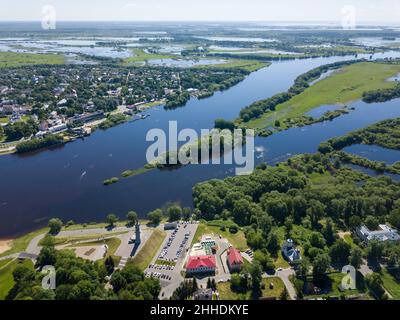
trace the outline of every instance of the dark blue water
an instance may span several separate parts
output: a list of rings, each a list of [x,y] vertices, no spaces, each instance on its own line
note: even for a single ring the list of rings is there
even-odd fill
[[[57,149],[44,151],[32,156],[9,155],[0,157],[0,237],[14,235],[44,225],[49,218],[56,216],[66,221],[71,219],[80,222],[103,221],[106,215],[112,212],[124,217],[128,210],[136,210],[143,216],[149,211],[162,206],[169,202],[179,202],[183,205],[192,205],[191,189],[196,183],[213,178],[221,178],[234,174],[233,167],[228,165],[189,166],[175,171],[154,171],[138,176],[122,180],[113,186],[103,187],[102,180],[119,175],[123,170],[141,168],[146,162],[145,157],[146,149],[151,144],[145,141],[146,132],[153,128],[167,129],[169,120],[177,120],[179,128],[191,128],[199,131],[204,128],[212,128],[216,118],[234,119],[239,113],[240,109],[257,100],[269,97],[290,87],[297,76],[315,67],[337,61],[352,59],[354,57],[332,57],[315,59],[275,62],[269,67],[253,73],[242,82],[227,91],[217,93],[212,97],[202,100],[191,99],[185,107],[170,111],[166,111],[160,107],[150,111],[151,116],[145,120],[128,123],[103,131],[97,131],[89,138],[71,143]],[[320,142],[325,140],[378,121],[400,115],[399,100],[379,105],[365,105],[358,103],[356,111],[328,123],[318,124],[302,129],[294,129],[279,133],[265,139],[256,138],[256,146],[262,146],[266,151],[256,153],[258,162],[265,161],[272,163],[286,159],[289,155],[307,152],[315,152]],[[393,56],[396,54],[386,54],[375,57]]]
[[[357,170],[366,174],[370,176],[377,177],[381,177],[385,176],[388,177],[397,182],[400,182],[400,175],[396,174],[392,174],[388,173],[383,174],[372,169],[359,166],[358,165],[348,164],[346,166],[352,169]]]
[[[338,110],[342,108],[344,106],[338,105],[326,105],[313,109],[306,113],[306,115],[311,117],[315,119],[319,119],[320,118],[326,113],[332,111]]]
[[[356,144],[358,145],[353,145],[349,147],[344,148],[343,151],[363,157],[373,161],[377,161],[384,162],[389,165],[391,165],[400,160],[400,151],[398,150],[389,149],[374,145]]]

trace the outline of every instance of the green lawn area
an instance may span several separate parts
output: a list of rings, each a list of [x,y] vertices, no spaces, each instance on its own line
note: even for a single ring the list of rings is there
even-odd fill
[[[197,242],[201,239],[202,235],[209,234],[213,234],[220,235],[224,238],[228,239],[228,240],[231,244],[233,246],[239,250],[242,251],[246,250],[248,247],[246,239],[243,231],[239,230],[238,233],[234,234],[230,233],[228,229],[224,231],[220,230],[220,228],[219,227],[207,225],[207,224],[202,222],[199,225],[193,240],[193,242]]]
[[[223,283],[218,283],[217,285],[217,289],[220,295],[220,300],[244,300],[248,299],[247,294],[240,294],[232,291],[231,288],[230,282],[227,282]]]
[[[136,255],[128,263],[138,266],[140,269],[145,270],[150,263],[162,244],[166,236],[166,233],[158,229],[155,229],[150,237],[144,245]]]
[[[143,49],[137,48],[133,48],[132,51],[134,55],[135,56],[124,59],[123,64],[125,66],[139,66],[143,64],[143,62],[145,62],[149,60],[160,59],[176,58],[175,56],[159,54],[147,53],[142,50]]]
[[[73,243],[76,242],[90,240],[94,240],[89,243],[104,243],[104,242],[103,238],[107,238],[113,236],[115,236],[127,233],[127,231],[122,231],[120,232],[115,232],[103,234],[104,233],[99,233],[89,234],[81,236],[61,237],[56,236],[55,238],[54,236],[54,244],[57,245],[72,244],[70,245],[77,246]],[[87,245],[88,241],[81,245],[83,246]],[[42,241],[38,243],[42,245]],[[105,239],[108,240],[110,239]]]
[[[278,255],[274,262],[276,268],[281,268],[286,269],[290,267],[289,263],[285,260],[280,250],[278,253]]]
[[[262,281],[262,298],[275,298],[279,299],[280,296],[285,287],[283,282],[280,278],[276,277],[272,277],[270,278],[264,278]],[[251,299],[251,293],[250,291],[245,294],[239,293],[232,291],[231,286],[229,281],[224,283],[218,283],[217,288],[220,295],[220,300],[247,300]],[[270,290],[270,284],[273,284],[273,288]]]
[[[398,300],[400,300],[400,282],[395,279],[388,271],[386,268],[382,268],[380,273],[382,277],[383,283],[384,288],[389,292],[393,299]]]
[[[172,261],[161,260],[159,259],[157,260],[156,260],[155,264],[159,265],[174,266],[176,265],[176,263]]]
[[[0,260],[0,269],[2,268],[12,261],[14,259],[7,259],[3,260]]]
[[[7,116],[5,117],[0,117],[0,123],[4,123],[2,124],[8,123],[9,119],[9,117]]]
[[[265,62],[254,60],[229,59],[225,59],[223,60],[227,60],[227,62],[222,64],[209,65],[205,66],[197,66],[196,68],[222,69],[233,68],[241,69],[245,70],[249,72],[253,72],[265,67],[269,66],[272,64],[269,62]]]
[[[4,52],[0,52],[0,68],[6,68],[24,66],[29,65],[52,64],[63,64],[65,61],[63,55],[53,54],[44,54],[22,53]]]
[[[357,247],[357,246],[354,242],[353,238],[352,238],[351,234],[346,234],[345,236],[344,234],[344,239],[346,243],[347,243],[352,247]]]
[[[64,226],[62,230],[65,231],[70,230],[68,231],[75,230],[88,229],[107,228],[108,224],[103,222],[97,223],[93,222],[95,223],[83,224],[75,224],[68,226]],[[115,227],[123,227],[127,225],[128,221],[126,220],[121,220],[115,223]],[[146,219],[139,219],[140,224],[147,224],[149,221]]]
[[[2,267],[0,267],[0,300],[4,300],[10,290],[14,285],[13,272],[17,266],[22,265],[33,269],[33,263],[29,260],[20,261],[18,260],[13,260],[13,261]]]
[[[266,113],[259,118],[246,123],[246,127],[256,128],[260,129],[265,127],[274,126],[276,120],[283,121],[290,118],[295,118],[303,115],[309,111],[320,106],[326,105],[345,104],[360,99],[365,91],[394,87],[395,83],[386,80],[400,72],[400,65],[394,64],[393,65],[381,63],[364,62],[347,66],[335,72],[330,76],[320,81],[285,103],[278,105],[275,111]]]
[[[11,254],[25,251],[31,240],[35,237],[41,234],[46,233],[48,232],[48,228],[43,228],[36,231],[27,234],[13,240],[11,245],[11,249],[0,254],[0,257],[9,255]]]
[[[108,246],[108,255],[113,255],[121,244],[121,240],[118,238],[108,238],[110,239],[100,240],[94,241],[81,243],[74,245],[72,243],[71,247],[97,246],[105,244]]]
[[[340,285],[343,278],[345,274],[339,273],[333,273],[328,275],[328,279],[327,286],[329,289],[327,293],[325,292],[319,295],[307,295],[308,298],[313,298],[329,296],[333,297],[348,296],[360,294],[366,294],[367,290],[364,279],[360,272],[357,272],[357,277],[356,281],[357,289],[353,290],[349,290],[343,291],[340,290]],[[312,280],[312,277],[309,278]]]
[[[273,278],[267,278],[263,279],[263,283],[262,296],[263,298],[267,298],[274,297],[278,299],[284,290],[285,286],[283,282],[280,278],[276,277],[271,277]],[[273,288],[271,290],[270,288],[270,284],[273,284]]]

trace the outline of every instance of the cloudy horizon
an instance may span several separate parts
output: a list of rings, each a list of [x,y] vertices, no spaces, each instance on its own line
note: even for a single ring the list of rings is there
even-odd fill
[[[319,0],[282,0],[278,1],[266,0],[204,0],[200,1],[188,0],[116,0],[112,1],[102,0],[18,0],[2,0],[2,9],[0,13],[0,21],[37,21],[43,19],[43,8],[48,4],[55,8],[58,21],[202,21],[263,22],[334,23],[340,23],[349,8],[355,11],[358,24],[378,23],[391,25],[400,23],[400,1],[394,0],[338,0],[329,3]]]

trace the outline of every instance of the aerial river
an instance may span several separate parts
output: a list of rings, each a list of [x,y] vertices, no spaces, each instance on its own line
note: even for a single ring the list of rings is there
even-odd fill
[[[115,176],[119,176],[122,171],[141,167],[146,163],[145,154],[150,143],[145,139],[148,130],[155,128],[167,130],[169,121],[177,120],[179,129],[190,128],[197,130],[212,128],[216,118],[233,119],[237,117],[241,109],[253,102],[287,90],[293,83],[297,76],[313,68],[338,61],[354,59],[352,56],[274,62],[271,66],[252,73],[245,80],[228,90],[216,93],[210,98],[199,100],[192,98],[184,107],[169,111],[157,107],[147,112],[152,116],[144,120],[126,123],[104,131],[99,130],[84,140],[78,140],[55,149],[42,151],[32,155],[10,155],[0,156],[0,238],[14,236],[45,225],[50,217],[60,217],[65,221],[72,220],[80,222],[104,221],[106,214],[114,213],[122,217],[130,210],[134,210],[144,217],[147,212],[176,201],[185,206],[192,206],[192,188],[196,183],[215,178],[222,178],[234,174],[233,165],[193,165],[171,171],[154,170],[148,173],[126,179],[121,179],[119,183],[106,187],[102,184],[103,180]],[[316,151],[320,142],[379,121],[387,118],[400,117],[400,101],[394,100],[386,103],[368,105],[361,102],[354,103],[355,110],[330,122],[320,123],[302,128],[296,128],[277,133],[267,138],[256,138],[256,162],[276,163],[296,154]],[[388,57],[400,57],[399,51],[373,55],[374,59]],[[358,58],[369,58],[368,54]]]

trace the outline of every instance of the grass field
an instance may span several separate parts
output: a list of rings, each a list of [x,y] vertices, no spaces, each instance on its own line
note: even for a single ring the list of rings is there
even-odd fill
[[[272,297],[279,298],[282,293],[284,290],[285,286],[283,282],[280,278],[276,277],[271,277],[273,278],[269,278],[263,279],[263,283],[262,296],[264,298],[268,298]],[[274,285],[272,289],[270,289],[270,284]]]
[[[163,59],[174,58],[174,56],[159,54],[145,53],[142,49],[138,48],[133,48],[132,51],[134,55],[135,56],[124,59],[123,64],[125,66],[138,66],[143,65],[143,63],[149,60],[159,59]]]
[[[203,66],[197,66],[196,68],[222,69],[229,69],[234,68],[241,69],[245,70],[249,72],[253,72],[265,67],[269,66],[272,64],[269,62],[265,62],[253,60],[235,59],[228,59],[226,63],[220,64],[211,65]]]
[[[276,277],[272,277],[270,278],[264,278],[262,281],[262,298],[274,298],[279,299],[279,298],[285,287],[283,282],[280,278]],[[251,298],[251,292],[249,291],[245,294],[237,293],[231,290],[231,286],[229,281],[224,283],[218,283],[217,288],[220,295],[220,300],[247,300]],[[272,289],[270,289],[270,284],[274,285]]]
[[[3,117],[0,117],[0,123],[6,124],[7,122],[8,124],[9,118],[8,116],[7,116]]]
[[[226,282],[224,283],[218,283],[217,285],[217,289],[220,295],[220,300],[228,300],[232,301],[237,300],[244,300],[248,299],[248,298],[247,294],[240,294],[232,291],[231,288],[230,282]]]
[[[140,250],[129,263],[138,266],[141,270],[145,270],[150,263],[162,244],[166,236],[166,233],[158,229],[155,229],[151,236]]]
[[[118,238],[108,238],[110,239],[100,240],[94,241],[81,243],[73,245],[70,247],[98,246],[105,244],[108,246],[108,250],[107,255],[113,255],[121,244],[121,240]]]
[[[315,298],[327,296],[336,297],[344,296],[348,296],[360,294],[367,294],[367,290],[364,279],[360,272],[357,272],[357,279],[356,281],[357,289],[353,290],[340,291],[340,287],[344,274],[340,273],[333,273],[328,275],[329,286],[330,288],[329,292],[325,292],[319,295],[307,295],[308,298]]]
[[[57,237],[59,236],[54,237],[54,243],[55,245],[59,245],[70,244],[75,246],[74,242],[85,241],[94,240],[90,243],[99,243],[99,242],[103,243],[105,237],[107,238],[127,233],[127,231],[123,231],[119,232],[116,232],[104,234],[105,233],[96,233],[79,236],[63,237]],[[87,242],[81,245],[84,245],[82,246],[88,245],[86,244],[90,242]],[[42,241],[38,243],[42,245]]]
[[[9,262],[1,267],[0,268],[0,300],[4,300],[10,290],[14,285],[13,272],[17,266],[22,265],[33,269],[33,263],[29,260],[25,260],[21,262],[18,260],[15,260],[11,261],[7,261]]]
[[[215,234],[220,235],[224,238],[228,239],[228,240],[231,244],[233,246],[239,250],[242,251],[246,250],[248,248],[246,239],[243,231],[238,231],[238,233],[234,234],[230,233],[228,229],[224,231],[220,230],[220,228],[215,226],[210,226],[204,223],[200,223],[197,230],[193,240],[193,242],[196,242],[200,240],[202,235],[209,234]]]
[[[12,259],[4,259],[6,260],[1,260],[0,263],[0,269],[1,269],[11,262],[12,261],[14,260]]]
[[[22,53],[4,52],[0,52],[0,68],[6,68],[24,66],[29,65],[52,64],[64,64],[64,58],[62,55],[52,54],[40,54]]]
[[[365,91],[394,87],[395,83],[386,80],[400,72],[400,65],[392,64],[394,65],[379,63],[365,62],[347,66],[335,72],[330,76],[320,81],[285,103],[278,105],[275,111],[266,113],[259,118],[248,122],[245,126],[257,129],[273,126],[276,120],[283,121],[291,118],[295,118],[303,115],[309,111],[320,106],[327,105],[345,104],[360,99]]]
[[[386,268],[382,268],[380,273],[381,273],[384,288],[389,292],[393,299],[398,300],[400,299],[400,282],[395,279],[388,271]]]

